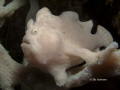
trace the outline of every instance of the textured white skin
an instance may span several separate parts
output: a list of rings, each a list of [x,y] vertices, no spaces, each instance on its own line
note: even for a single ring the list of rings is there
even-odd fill
[[[52,76],[47,73],[42,72],[40,69],[35,68],[28,65],[29,66],[24,66],[18,63],[14,60],[11,57],[2,45],[0,43],[0,90],[15,90],[14,87],[15,85],[19,84],[23,84],[27,86],[28,87],[30,88],[24,88],[23,86],[21,90],[68,90],[61,87],[57,87],[52,77]]]
[[[65,12],[64,11],[61,15],[57,16],[52,15],[50,11],[46,8],[41,8],[43,9],[39,10],[36,16],[36,20],[35,23],[32,19],[28,22],[27,27],[26,35],[24,36],[22,45],[22,49],[29,63],[33,66],[38,68],[42,70],[50,73],[54,78],[58,86],[62,86],[66,83],[68,76],[66,72],[66,69],[79,64],[83,62],[83,60],[87,62],[87,64],[92,65],[99,59],[100,59],[99,54],[100,53],[91,52],[102,46],[106,46],[110,45],[113,41],[112,37],[109,32],[102,27],[98,25],[97,32],[95,35],[90,34],[93,25],[92,21],[83,22],[79,21],[78,15],[74,12],[69,12],[71,11]]]
[[[106,49],[99,52],[99,56],[103,57],[104,58],[100,60],[98,59],[95,64],[91,66],[92,65],[87,64],[89,65],[83,66],[86,67],[82,70],[79,69],[82,67],[77,67],[78,70],[81,70],[79,71],[77,71],[79,72],[73,75],[74,74],[70,74],[69,78],[68,78],[65,86],[68,88],[81,86],[91,81],[90,79],[97,78],[113,77],[115,77],[119,75],[120,75],[120,51],[115,49],[119,46],[118,45],[116,42],[113,42],[113,43],[109,45]],[[74,70],[76,69],[75,67]]]
[[[32,86],[32,90],[34,87],[34,90],[44,89],[46,90],[68,90],[66,89],[56,87],[53,81],[53,78],[50,77],[49,74],[44,73],[37,69],[32,67],[31,68],[27,67],[25,67],[21,65],[16,62],[10,57],[8,53],[0,43],[0,86],[2,89],[3,90],[14,90],[14,85],[18,84],[16,83],[21,83],[21,81],[26,84],[30,86],[30,89]],[[78,86],[80,86],[90,81],[88,80],[91,78],[101,76],[99,77],[108,76],[106,77],[116,76],[120,75],[120,51],[118,50],[115,51],[114,50],[114,48],[117,48],[118,44],[114,42],[108,46],[107,49],[106,49],[99,53],[106,55],[108,57],[100,61],[101,63],[102,61],[101,65],[98,65],[98,63],[95,63],[94,66],[88,65],[81,71],[81,69],[78,70],[80,71],[76,74],[71,76],[67,79],[66,87],[68,88]],[[110,56],[109,53],[105,53],[108,52],[112,52],[110,51],[114,51],[114,52],[110,53],[112,54]],[[75,67],[72,71],[76,71],[76,69]],[[28,89],[23,89],[26,90],[30,90]],[[71,71],[71,70],[69,71],[70,73]],[[98,62],[97,60],[96,62]],[[103,70],[104,68],[104,72]],[[99,69],[99,73],[98,71]],[[45,88],[46,86],[46,89]]]

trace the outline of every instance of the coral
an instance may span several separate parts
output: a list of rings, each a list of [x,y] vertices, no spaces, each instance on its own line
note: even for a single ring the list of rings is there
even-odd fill
[[[92,21],[83,22],[79,21],[79,19],[77,13],[71,11],[63,12],[61,15],[57,16],[52,15],[50,11],[46,8],[45,7],[40,10],[37,13],[35,23],[31,18],[29,21],[27,25],[27,29],[26,34],[23,39],[22,48],[23,51],[29,63],[34,67],[36,67],[51,74],[54,78],[58,86],[63,86],[66,82],[68,78],[68,75],[66,71],[69,67],[75,66],[83,62],[84,61],[86,61],[87,65],[91,65],[91,66],[97,63],[99,63],[105,58],[112,53],[114,49],[118,47],[117,43],[113,42],[112,35],[111,37],[110,33],[101,26],[98,26],[97,31],[97,33],[93,35],[91,33],[91,29],[93,25]],[[108,47],[107,46],[109,47],[104,50],[105,51],[100,53],[96,52],[92,52],[101,47],[102,46]]]
[[[58,87],[56,85],[53,79],[49,74],[45,73],[44,73],[40,70],[35,68],[28,65],[27,67],[27,65],[25,66],[18,63],[14,60],[12,59],[8,53],[8,50],[7,52],[1,44],[0,45],[0,88],[3,90],[14,90],[14,86],[18,84],[24,84],[24,87],[22,87],[22,90],[40,90],[38,89],[47,90],[66,90],[66,89]],[[27,89],[25,87],[26,85]]]
[[[27,66],[24,66],[16,62],[10,57],[5,49],[0,44],[0,64],[1,62],[0,68],[1,66],[0,79],[1,80],[0,87],[4,90],[13,90],[14,86],[19,83],[23,83],[31,89],[37,90],[38,89],[42,89],[47,90],[48,88],[54,90],[67,90],[67,88],[69,88],[83,85],[90,81],[90,78],[109,76],[110,77],[119,75],[120,71],[119,73],[120,63],[119,56],[120,50],[114,51],[118,46],[117,42],[113,42],[113,41],[112,37],[109,32],[105,30],[102,26],[98,26],[96,34],[91,34],[91,29],[93,25],[92,21],[83,22],[79,21],[78,16],[75,12],[67,11],[68,12],[63,12],[61,15],[57,16],[52,15],[48,9],[46,8],[42,8],[44,9],[39,10],[36,17],[36,22],[33,22],[32,18],[29,22],[28,22],[26,34],[23,39],[22,50],[23,48],[24,53],[27,58],[28,62],[29,62]],[[83,61],[87,61],[85,65],[81,67],[76,67],[71,69],[72,66],[75,66],[83,62]],[[102,46],[108,47],[104,50],[95,52],[97,50]],[[55,85],[61,86],[65,84],[66,89],[62,87],[58,87]],[[54,78],[54,79],[48,74],[49,73],[50,73]],[[22,90],[26,90],[23,86]],[[49,72],[47,73],[46,73],[44,71]],[[104,72],[101,70],[105,70]],[[99,73],[97,72],[99,69]],[[72,74],[75,73],[77,74]],[[55,78],[55,82],[54,81]]]
[[[113,51],[110,57],[107,56],[102,62],[104,63],[100,64],[95,63],[94,66],[88,65],[87,67],[83,66],[85,68],[80,67],[67,70],[67,73],[71,75],[70,76],[67,81],[66,85],[67,87],[66,89],[62,87],[57,87],[53,79],[49,74],[45,73],[42,71],[36,68],[32,67],[29,64],[27,67],[20,64],[16,62],[10,57],[8,53],[1,44],[0,47],[0,81],[0,86],[2,89],[3,90],[14,90],[14,86],[19,83],[23,83],[27,85],[26,89],[24,85],[21,90],[37,90],[41,89],[48,90],[68,90],[67,88],[78,86],[80,86],[88,82],[89,82],[90,76],[92,79],[92,75],[94,78],[95,76],[97,77],[105,75],[106,76],[115,76],[120,74],[119,70],[120,68],[120,60],[119,56],[120,52],[119,50],[114,51],[114,48]],[[107,50],[112,47],[116,46],[116,43],[112,43],[106,50]],[[79,72],[75,75],[73,75],[73,71],[74,73]],[[77,76],[78,76],[76,80],[76,78],[73,78]],[[104,51],[105,50],[101,51],[104,52]],[[104,73],[103,71],[104,68]],[[98,72],[99,69],[99,74]],[[72,79],[72,83],[71,81]],[[84,81],[86,82],[83,82]]]
[[[106,48],[106,50],[104,50],[97,52],[103,56],[105,55],[104,59],[103,59],[100,61],[95,61],[98,62],[93,65],[92,66],[88,64],[83,66],[81,71],[81,67],[77,67],[72,70],[73,71],[75,71],[77,68],[76,74],[73,74],[73,72],[70,72],[70,75],[65,86],[69,88],[72,87],[76,87],[81,86],[91,81],[91,79],[96,78],[100,78],[111,77],[115,77],[120,75],[120,51],[115,49],[114,47],[118,46],[116,45],[118,44],[114,43],[112,44]],[[111,54],[107,55],[106,56],[105,54],[106,52],[107,49],[108,51],[110,47],[111,49],[113,46],[113,52]],[[104,55],[103,55],[101,54],[104,54]]]
[[[37,12],[39,9],[39,7],[38,0],[30,0],[30,9],[27,15],[26,20],[26,24],[29,20],[30,19],[32,18],[35,19],[35,16]]]
[[[5,6],[4,7],[5,1],[6,0],[0,0],[0,21],[1,27],[5,20],[4,18],[6,17],[10,17],[17,9],[26,4],[26,1],[24,0],[14,0]]]
[[[2,89],[3,90],[15,90],[13,89],[14,87],[14,86],[22,81],[23,78],[24,80],[26,69],[26,68],[15,61],[10,57],[8,53],[0,43],[0,86]]]

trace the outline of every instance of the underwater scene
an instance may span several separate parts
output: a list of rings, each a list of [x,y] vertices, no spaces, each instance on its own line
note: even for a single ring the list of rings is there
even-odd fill
[[[87,90],[91,89],[108,90],[120,90],[120,28],[120,0],[0,0],[0,90]]]

